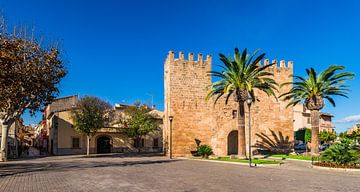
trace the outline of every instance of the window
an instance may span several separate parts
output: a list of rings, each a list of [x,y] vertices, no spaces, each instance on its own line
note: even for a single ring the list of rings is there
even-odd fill
[[[307,118],[307,123],[310,124],[311,122],[310,118]]]
[[[72,148],[80,148],[80,139],[76,137],[72,138]]]
[[[153,147],[159,147],[159,139],[158,138],[154,138],[153,141]]]

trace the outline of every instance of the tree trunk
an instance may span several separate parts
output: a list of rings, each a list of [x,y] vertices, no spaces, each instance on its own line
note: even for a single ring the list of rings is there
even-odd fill
[[[319,154],[319,117],[320,113],[319,110],[311,110],[311,124],[312,128],[311,143],[311,152],[314,156],[315,155]]]
[[[2,124],[2,129],[1,146],[1,161],[7,161],[7,147],[8,149],[7,140],[9,129],[7,128],[9,128],[8,124]]]
[[[246,148],[245,131],[245,112],[244,103],[243,101],[239,101],[238,110],[238,158],[246,158]]]
[[[136,152],[140,153],[141,151],[141,137],[137,137],[136,139],[137,145],[136,144],[138,151]]]
[[[90,154],[90,137],[91,136],[87,135],[87,154],[85,155],[89,156]]]

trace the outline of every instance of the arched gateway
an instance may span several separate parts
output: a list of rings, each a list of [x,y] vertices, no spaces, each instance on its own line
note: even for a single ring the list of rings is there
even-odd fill
[[[238,131],[236,130],[231,131],[228,135],[227,141],[229,142],[227,142],[228,148],[228,155],[238,154]]]
[[[112,146],[111,143],[111,138],[108,136],[101,136],[99,137],[98,137],[96,141],[97,141],[97,153],[110,153],[111,151]]]

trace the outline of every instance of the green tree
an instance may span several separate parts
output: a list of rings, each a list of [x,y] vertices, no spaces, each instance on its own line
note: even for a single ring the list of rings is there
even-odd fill
[[[112,106],[107,102],[104,101],[99,98],[92,96],[86,96],[79,99],[76,106],[72,111],[72,117],[74,124],[74,128],[77,132],[85,134],[87,137],[87,155],[88,157],[90,152],[89,149],[90,137],[94,135],[99,129],[104,127],[105,123],[109,121],[108,117],[108,113]]]
[[[305,131],[305,138],[304,136],[305,140],[306,143],[311,142],[312,137],[312,133],[311,129],[308,129],[308,127]]]
[[[305,130],[304,140],[306,144],[306,153],[308,149],[308,143],[311,142],[312,137],[312,133],[311,129],[307,128]]]
[[[300,140],[306,143],[310,142],[311,140],[311,129],[307,128],[303,128],[299,129],[299,130],[295,132],[295,136],[297,140]]]
[[[142,137],[143,137],[152,132],[158,129],[158,123],[156,119],[148,112],[150,112],[150,108],[149,107],[145,105],[141,105],[140,103],[137,103],[133,106],[129,106],[129,107],[125,109],[125,116],[121,121],[124,127],[124,132],[128,137],[133,138],[135,143],[134,142],[136,149],[137,147],[138,151],[139,153],[141,148],[141,143]]]
[[[335,140],[337,136],[336,137],[336,133],[332,132],[329,132],[325,130],[324,130],[322,131],[321,131],[319,135],[320,141],[328,142],[333,141]]]
[[[339,135],[339,136],[342,140],[343,138],[347,138],[347,132],[345,131],[346,132],[341,132]]]
[[[351,134],[347,134],[347,137],[351,139],[352,139],[357,142],[360,141],[360,129],[359,129],[355,131],[354,130]]]
[[[55,46],[42,46],[40,42],[33,38],[23,35],[27,33],[18,33],[14,32],[10,35],[2,26],[0,34],[0,122],[2,125],[1,150],[1,161],[7,161],[7,141],[9,128],[27,109],[33,115],[38,111],[42,109],[55,98],[59,92],[58,85],[61,79],[66,75],[66,71],[60,57],[60,52]]]
[[[335,102],[332,96],[340,96],[347,97],[348,91],[348,86],[343,85],[346,81],[354,78],[354,73],[348,72],[343,72],[337,73],[337,72],[345,69],[345,67],[336,65],[332,65],[319,74],[312,68],[306,70],[308,77],[304,78],[300,76],[293,76],[295,82],[288,82],[281,85],[282,86],[289,85],[293,85],[293,88],[289,91],[279,96],[286,100],[291,100],[287,106],[294,106],[299,103],[304,102],[306,106],[311,112],[312,137],[311,146],[311,152],[314,154],[318,154],[319,150],[319,119],[320,111],[325,105],[324,99],[327,99],[335,108]]]
[[[307,128],[303,128],[299,129],[299,130],[295,132],[295,138],[296,140],[300,140],[304,142],[305,142],[305,132]]]
[[[256,51],[251,55],[247,54],[247,48],[240,55],[239,49],[235,47],[235,56],[227,58],[224,54],[219,54],[221,60],[224,65],[219,65],[222,71],[210,71],[208,74],[220,80],[211,84],[211,87],[206,98],[207,102],[211,97],[215,97],[214,104],[222,97],[225,96],[225,103],[227,104],[230,97],[233,96],[236,103],[238,103],[238,118],[239,144],[239,156],[246,157],[245,130],[245,112],[244,103],[249,95],[253,98],[253,102],[255,97],[254,92],[254,88],[265,92],[267,95],[276,97],[274,90],[277,91],[277,83],[272,79],[273,73],[266,70],[266,69],[274,65],[272,64],[263,66],[259,66],[258,63],[263,59],[265,55],[264,53],[257,56],[258,51]]]

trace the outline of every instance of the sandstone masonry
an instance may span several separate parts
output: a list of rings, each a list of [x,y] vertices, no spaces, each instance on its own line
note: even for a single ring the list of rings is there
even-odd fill
[[[214,150],[214,155],[221,156],[231,154],[237,151],[237,140],[238,136],[236,123],[237,103],[232,100],[226,105],[223,97],[215,106],[213,100],[205,101],[209,86],[212,82],[212,78],[206,74],[212,69],[212,57],[208,54],[204,60],[202,54],[198,54],[196,60],[193,53],[189,53],[186,60],[183,52],[180,52],[178,58],[175,58],[175,53],[171,50],[168,54],[164,64],[164,83],[165,93],[164,116],[164,145],[167,152],[169,149],[169,132],[170,126],[169,117],[170,115],[174,117],[172,125],[173,131],[173,156],[190,156],[192,151],[196,151],[197,141],[211,146]],[[293,112],[292,108],[286,108],[287,103],[268,96],[262,92],[256,91],[256,102],[252,105],[251,110],[252,146],[262,141],[258,134],[263,134],[276,144],[286,140],[292,143],[293,139]],[[279,65],[277,64],[267,70],[274,72],[274,78],[279,84],[293,80],[289,77],[293,72],[293,62],[289,61],[286,66],[285,60],[281,60]],[[290,89],[290,86],[280,88],[280,94]],[[267,65],[271,62],[266,58],[261,65]],[[248,122],[248,111],[246,108],[246,127]],[[248,126],[246,128],[246,140],[248,140]],[[274,59],[271,63],[278,63]]]

